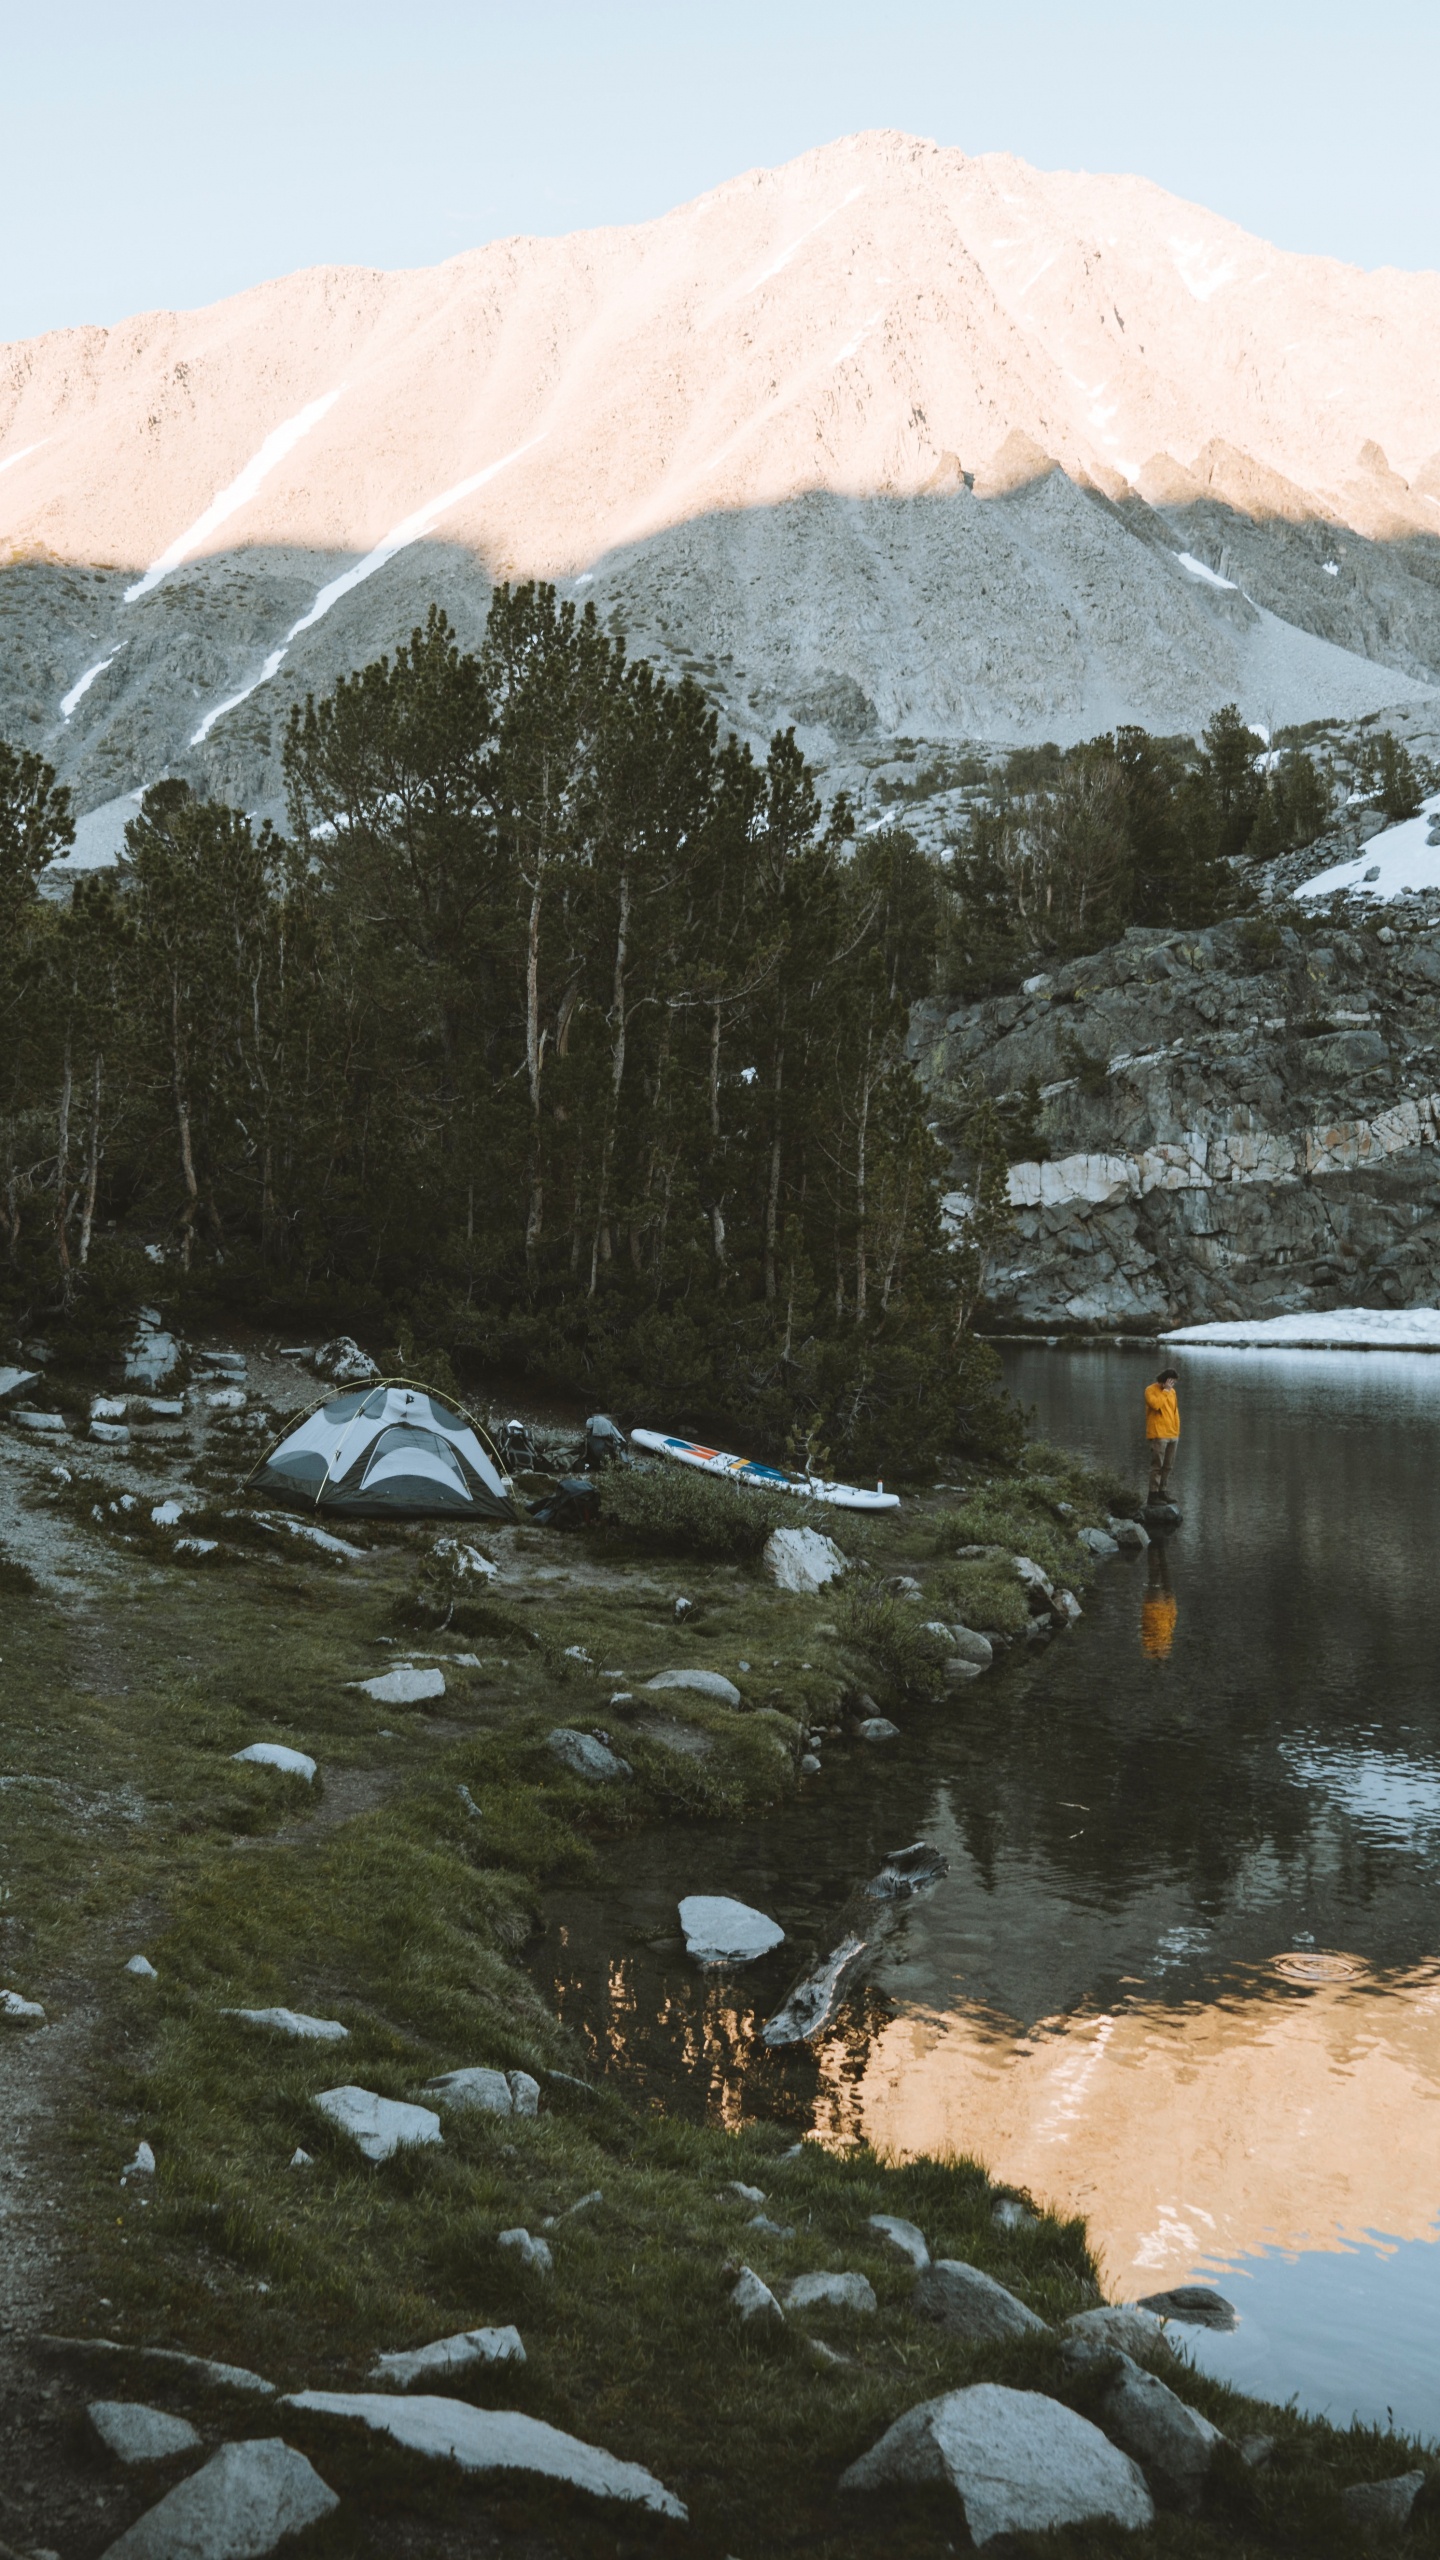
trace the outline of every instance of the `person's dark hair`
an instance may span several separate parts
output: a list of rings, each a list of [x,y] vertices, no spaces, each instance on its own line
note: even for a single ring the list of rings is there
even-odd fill
[[[1155,1383],[1163,1386],[1168,1380],[1178,1380],[1178,1370],[1172,1367],[1166,1367],[1157,1373]]]

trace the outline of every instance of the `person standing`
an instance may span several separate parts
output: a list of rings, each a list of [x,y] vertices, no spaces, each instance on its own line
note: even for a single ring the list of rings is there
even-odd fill
[[[1170,1472],[1177,1450],[1180,1426],[1177,1390],[1178,1371],[1168,1366],[1145,1388],[1146,1436],[1149,1460],[1149,1501],[1154,1504],[1166,1498]]]

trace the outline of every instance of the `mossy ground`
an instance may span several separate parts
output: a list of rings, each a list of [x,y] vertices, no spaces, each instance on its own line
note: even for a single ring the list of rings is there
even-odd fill
[[[913,2317],[906,2271],[876,2248],[867,2217],[882,2209],[918,2221],[935,2251],[983,2265],[1049,2318],[1096,2300],[1095,2272],[1078,2222],[997,2231],[984,2169],[961,2160],[886,2164],[864,2150],[833,2155],[764,2123],[736,2133],[678,2122],[549,2075],[581,2068],[523,1966],[547,1888],[588,1873],[600,1844],[678,1821],[742,1817],[789,1795],[802,1736],[863,1684],[899,1714],[923,1622],[967,1591],[1002,1632],[1018,1588],[992,1555],[965,1585],[957,1545],[1024,1551],[1075,1587],[1089,1568],[1073,1532],[1116,1494],[1051,1452],[1019,1474],[949,1490],[886,1520],[828,1520],[871,1571],[851,1591],[909,1573],[923,1593],[846,1602],[779,1595],[723,1525],[708,1556],[687,1494],[683,1558],[668,1556],[654,1518],[626,1534],[506,1533],[503,1578],[468,1602],[469,1632],[415,1625],[415,1571],[431,1535],[370,1537],[361,1560],[337,1566],[225,1529],[224,1464],[214,1470],[227,1570],[187,1570],[85,1486],[58,1493],[108,1569],[74,1597],[8,1592],[0,1690],[4,1830],[3,1980],[45,2002],[51,2022],[28,2055],[87,2007],[94,2024],[62,2085],[41,2164],[64,2238],[32,2325],[182,2347],[258,2369],[285,2388],[362,2386],[373,2355],[483,2323],[517,2323],[529,2361],[450,2388],[484,2402],[527,2409],[650,2468],[690,2505],[686,2530],[525,2485],[470,2485],[307,2418],[283,2422],[345,2498],[315,2552],[767,2555],[943,2555],[964,2541],[952,2501],[841,2500],[837,2475],[905,2407],[967,2379],[1011,2379],[1085,2403],[1046,2340],[972,2351]],[[1196,2375],[1183,2388],[1234,2437],[1271,2433],[1277,2452],[1260,2472],[1225,2456],[1205,2518],[1161,2517],[1148,2547],[1171,2554],[1351,2552],[1335,2488],[1409,2467],[1404,2443],[1257,2408]],[[316,2092],[343,2081],[402,2098],[440,2071],[476,2061],[533,2071],[545,2091],[538,2121],[448,2116],[444,2144],[368,2168],[314,2110]],[[74,2430],[81,2386],[67,2383],[36,2420],[34,2505],[13,2471],[0,2533],[87,2560],[156,2490],[111,2479]],[[880,2298],[875,2320],[806,2317],[769,2342],[738,2330],[726,2297],[742,2257],[775,2283],[815,2266],[865,2271]],[[667,1692],[663,1712],[706,1738],[701,1759],[665,1748],[611,1694],[685,1661],[722,1670],[743,1689],[743,1713]],[[591,1789],[566,1776],[544,1740],[556,1723],[608,1731],[635,1771],[630,1785]],[[349,1684],[425,1652],[443,1658],[447,1694],[428,1709],[380,1705]],[[342,2021],[344,2046],[289,2044],[222,2013],[280,2003]],[[554,2276],[530,2276],[495,2245],[500,2230],[553,2218]],[[230,1757],[259,1739],[290,1742],[319,1761],[315,1787]],[[762,2188],[783,2240],[751,2231],[734,2179]],[[1043,2545],[1079,2556],[1138,2545],[1092,2528]],[[216,2405],[219,2433],[255,2433],[255,2409]],[[141,2137],[155,2148],[156,2176],[119,2183]],[[1440,2527],[1420,2520],[1411,2547],[1440,2551]],[[153,1983],[122,1970],[137,1950],[158,1969]],[[822,2367],[809,2340],[835,2345],[850,2361]]]

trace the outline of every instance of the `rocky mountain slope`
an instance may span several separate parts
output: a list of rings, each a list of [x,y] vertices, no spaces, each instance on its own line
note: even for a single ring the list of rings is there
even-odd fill
[[[1440,686],[1440,276],[1363,272],[1278,251],[1140,179],[1052,173],[874,132],[737,179],[654,223],[561,239],[503,240],[417,274],[313,269],[195,314],[154,313],[0,349],[0,732],[45,750],[114,831],[128,793],[169,769],[256,807],[278,794],[277,738],[292,702],[401,637],[434,597],[473,638],[493,579],[541,574],[597,604],[638,650],[694,675],[743,735],[795,720],[807,751],[863,795],[920,745],[1081,736],[1120,719],[1190,730],[1227,698],[1267,723],[1418,701]]]
[[[1028,980],[1023,992],[916,1016],[915,1047],[943,1128],[955,1135],[980,1090],[1033,1115],[1034,1151],[1009,1171],[1015,1231],[999,1245],[990,1279],[990,1323],[1000,1328],[1112,1331],[1356,1306],[1434,1305],[1440,1264],[1440,890],[1381,906],[1317,915],[1287,901],[1198,933],[1132,928],[1115,947]]]

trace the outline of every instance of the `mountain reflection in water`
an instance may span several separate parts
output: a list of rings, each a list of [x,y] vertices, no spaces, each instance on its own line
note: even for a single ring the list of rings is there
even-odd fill
[[[1221,2281],[1243,2314],[1233,2336],[1190,2332],[1195,2360],[1259,2391],[1440,2436],[1440,1919],[1435,1890],[1440,1859],[1440,1598],[1428,1538],[1440,1426],[1440,1360],[1411,1355],[1182,1354],[1181,1529],[1164,1550],[1106,1568],[1074,1636],[964,1693],[963,1706],[912,1717],[892,1754],[835,1751],[802,1805],[743,1829],[664,1834],[616,1864],[607,1888],[557,1897],[548,1949],[557,2004],[604,2068],[663,2102],[734,2123],[757,2114],[901,2153],[955,2149],[1088,2222],[1111,2292],[1129,2297],[1195,2277]],[[907,1913],[833,2033],[815,2050],[767,2055],[757,2030],[858,1879],[901,1841],[924,1836],[950,1857],[946,1881]],[[1009,1378],[1046,1435],[1138,1471],[1137,1407],[1154,1361],[1143,1354],[1035,1351],[1012,1359]],[[686,1891],[731,1891],[775,1914],[791,1941],[763,1966],[730,1978],[698,1977],[675,1938],[675,1901]]]

